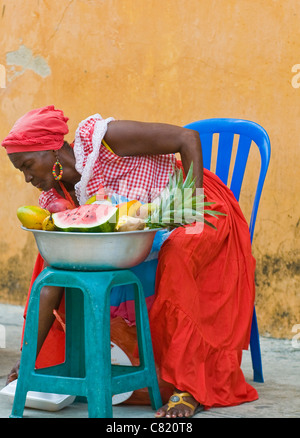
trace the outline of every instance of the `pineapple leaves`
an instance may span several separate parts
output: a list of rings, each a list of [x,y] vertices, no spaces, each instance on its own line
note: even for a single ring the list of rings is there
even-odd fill
[[[214,204],[214,202],[204,202],[205,196],[202,189],[195,189],[195,180],[193,177],[193,162],[190,167],[185,179],[184,179],[182,169],[173,169],[173,175],[169,174],[169,183],[160,193],[153,203],[157,207],[151,211],[146,221],[146,225],[150,228],[174,228],[194,223],[195,222],[201,222],[215,229],[217,228],[203,216],[206,215],[216,218],[221,215],[225,215],[224,213],[206,208]]]

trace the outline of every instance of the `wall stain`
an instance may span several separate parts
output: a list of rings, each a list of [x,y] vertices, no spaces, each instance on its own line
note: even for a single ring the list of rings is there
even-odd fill
[[[6,61],[7,65],[11,65],[14,72],[14,75],[7,80],[11,81],[22,74],[27,70],[31,70],[43,78],[47,77],[51,74],[51,70],[45,59],[41,55],[34,56],[31,49],[25,46],[26,45],[21,45],[16,51],[6,52]],[[15,67],[16,66],[22,68],[18,71],[14,71]]]
[[[23,250],[18,254],[14,255],[0,263],[0,302],[17,305],[25,305],[33,269],[37,254],[37,250],[35,244],[29,236]]]
[[[262,335],[270,336],[278,338],[285,338],[289,339],[293,337],[292,329],[295,324],[300,324],[300,256],[299,251],[292,251],[282,256],[272,255],[266,254],[257,260],[255,281],[256,285],[256,306],[259,330]]]

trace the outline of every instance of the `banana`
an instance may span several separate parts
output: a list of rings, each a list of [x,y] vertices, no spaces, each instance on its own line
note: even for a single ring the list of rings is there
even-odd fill
[[[136,215],[137,210],[142,206],[142,203],[139,201],[133,201],[129,206],[128,212],[127,215],[133,217],[137,216]]]
[[[52,231],[56,230],[56,227],[53,220],[52,214],[51,214],[45,218],[42,223],[42,229],[46,231]]]

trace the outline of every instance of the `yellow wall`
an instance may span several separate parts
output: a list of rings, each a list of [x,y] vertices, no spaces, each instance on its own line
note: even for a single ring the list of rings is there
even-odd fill
[[[2,0],[0,4],[0,41],[1,87],[5,70],[5,88],[0,88],[0,139],[7,134],[15,120],[31,109],[50,104],[62,109],[70,119],[68,140],[72,140],[77,124],[86,117],[97,112],[106,117],[164,122],[182,125],[198,119],[213,117],[232,117],[250,119],[262,125],[269,132],[272,148],[272,158],[257,220],[253,249],[257,262],[257,312],[261,332],[273,335],[291,337],[292,326],[300,323],[299,262],[299,197],[300,89],[292,67],[299,63],[300,19],[298,0],[88,0]],[[36,251],[33,237],[20,229],[15,213],[18,206],[37,202],[38,194],[34,188],[25,185],[21,174],[14,169],[1,149],[0,268],[0,298],[1,302],[24,303]],[[246,178],[247,185],[241,204],[248,219],[252,199],[256,170],[255,155],[250,160],[250,169]]]

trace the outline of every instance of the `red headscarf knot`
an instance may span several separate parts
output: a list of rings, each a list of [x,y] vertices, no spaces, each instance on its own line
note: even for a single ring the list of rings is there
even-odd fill
[[[68,118],[64,117],[63,112],[55,109],[53,105],[33,110],[27,113],[16,122],[8,135],[2,142],[2,146],[5,147],[8,154],[12,153],[21,152],[52,150],[56,150],[61,148],[64,142],[64,136],[69,132],[67,124]]]

